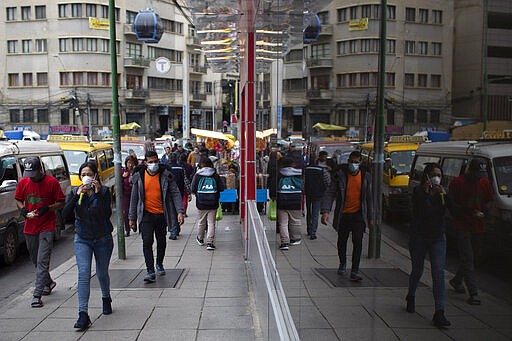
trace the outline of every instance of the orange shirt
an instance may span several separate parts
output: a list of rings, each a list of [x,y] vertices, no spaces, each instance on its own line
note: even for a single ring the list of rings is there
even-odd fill
[[[161,194],[159,174],[151,175],[146,171],[144,178],[144,187],[145,191],[144,206],[145,210],[151,213],[156,214],[163,214],[163,204]]]
[[[361,207],[361,193],[362,181],[361,172],[358,172],[355,176],[350,174],[347,175],[348,180],[347,182],[347,186],[345,199],[345,203],[343,213],[355,213],[359,211]]]

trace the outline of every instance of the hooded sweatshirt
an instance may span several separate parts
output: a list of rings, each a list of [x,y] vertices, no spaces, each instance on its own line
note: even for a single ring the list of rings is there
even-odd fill
[[[203,167],[197,171],[193,178],[191,187],[191,191],[196,197],[196,207],[200,210],[208,210],[217,209],[219,205],[219,200],[220,194],[224,189],[224,184],[220,177],[217,173],[215,169],[210,167]],[[199,187],[204,187],[204,184],[212,183],[212,179],[214,183],[212,188],[205,189]],[[210,179],[203,179],[208,178]]]
[[[301,206],[303,185],[302,178],[302,170],[291,167],[286,167],[279,170],[277,182],[271,185],[271,193],[277,193],[277,208],[284,210],[300,210]]]

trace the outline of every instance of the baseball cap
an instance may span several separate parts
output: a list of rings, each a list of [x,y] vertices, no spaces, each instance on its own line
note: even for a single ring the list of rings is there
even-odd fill
[[[23,177],[32,177],[36,176],[41,169],[41,165],[40,160],[36,157],[28,157],[23,161],[24,169]]]

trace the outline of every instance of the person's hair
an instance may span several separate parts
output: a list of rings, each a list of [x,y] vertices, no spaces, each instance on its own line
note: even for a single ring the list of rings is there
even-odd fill
[[[324,150],[319,152],[319,156],[323,155],[327,156],[328,154],[328,152]]]
[[[200,168],[207,167],[213,168],[214,167],[213,163],[211,159],[207,157],[201,157],[200,161],[199,162],[199,166]]]
[[[349,156],[349,159],[354,158],[361,158],[361,154],[360,151],[355,150],[351,152]]]
[[[155,157],[155,155],[158,159],[158,154],[155,152],[157,151],[149,150],[147,152],[146,150],[145,156],[145,160],[146,160],[151,157]]]
[[[129,167],[127,165],[128,161],[130,161],[131,160],[134,164],[134,166],[137,166],[138,162],[138,159],[132,155],[128,155],[125,159],[125,163],[124,161],[125,167]]]
[[[291,167],[295,166],[295,161],[291,158],[286,157],[282,159],[281,160],[281,167],[283,168],[287,167]]]
[[[216,156],[216,150],[214,149],[212,149],[208,151],[209,156]]]
[[[443,173],[442,169],[440,165],[436,163],[426,163],[426,165],[423,171],[423,174],[420,183],[421,187],[422,186],[429,180],[430,176],[431,171],[437,168],[438,169],[441,171],[441,177],[443,177]]]
[[[98,173],[98,169],[97,165],[95,161],[86,161],[88,162],[84,162],[79,168],[79,170],[78,174],[80,179],[82,179],[81,173],[84,168],[90,168],[94,175],[97,175]],[[99,178],[95,180],[99,181],[98,182],[100,181]]]

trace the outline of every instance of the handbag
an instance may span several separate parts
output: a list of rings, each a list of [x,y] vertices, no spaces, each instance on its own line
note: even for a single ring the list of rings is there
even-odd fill
[[[216,220],[218,221],[222,220],[223,216],[222,207],[220,203],[219,204],[219,205],[216,212]]]
[[[270,200],[268,212],[268,216],[269,220],[274,221],[278,220],[277,219],[277,205],[276,200]]]

